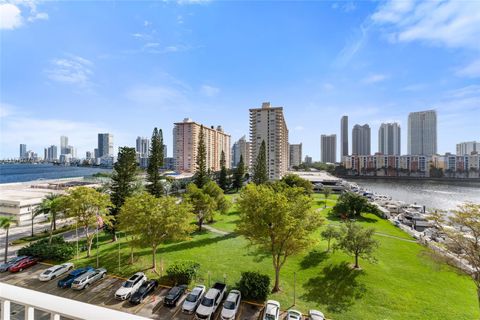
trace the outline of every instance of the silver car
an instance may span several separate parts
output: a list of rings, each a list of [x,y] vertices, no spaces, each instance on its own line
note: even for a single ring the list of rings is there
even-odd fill
[[[103,268],[99,268],[85,273],[78,277],[72,284],[71,288],[77,290],[81,290],[87,288],[92,284],[100,279],[103,279],[106,275],[107,270]]]

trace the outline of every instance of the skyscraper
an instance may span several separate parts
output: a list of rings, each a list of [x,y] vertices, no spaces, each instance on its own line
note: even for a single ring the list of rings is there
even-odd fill
[[[242,136],[239,140],[235,142],[232,148],[232,167],[237,167],[237,166],[240,161],[240,158],[242,155],[243,159],[244,165],[248,167],[250,162],[250,143],[247,141],[245,136]]]
[[[289,167],[299,166],[302,162],[302,143],[298,144],[290,144],[289,147]]]
[[[341,142],[340,140],[341,146],[341,157],[350,155],[349,154],[348,134],[348,116],[344,115],[341,119]]]
[[[192,173],[196,172],[196,167],[197,155],[201,125],[187,118],[181,122],[175,123],[173,131],[173,153],[175,170],[179,172],[187,172]],[[221,170],[220,162],[222,150],[225,155],[226,167],[229,168],[231,163],[230,156],[230,136],[224,132],[221,126],[213,127],[203,126],[204,140],[206,147],[206,162],[207,168],[214,172]]]
[[[149,156],[150,140],[149,138],[139,136],[136,140],[136,151],[139,155],[141,157],[147,157]]]
[[[432,110],[416,112],[410,113],[408,119],[408,154],[413,155],[433,155],[437,153],[437,118],[436,111]]]
[[[371,130],[368,124],[362,126],[357,124],[352,128],[352,155],[371,155]]]
[[[25,144],[20,144],[19,153],[19,157],[20,159],[24,159],[26,157],[27,149],[27,145]]]
[[[289,155],[288,148],[288,129],[285,120],[282,107],[271,107],[270,102],[263,102],[261,108],[255,108],[249,109],[250,117],[250,132],[251,154],[251,165],[253,166],[257,158],[259,150],[263,140],[266,145],[267,171],[269,179],[280,179],[287,172],[288,168]]]
[[[98,158],[100,158],[114,155],[113,139],[113,135],[108,133],[99,133],[98,136]]]
[[[60,139],[60,154],[67,154],[68,138],[67,136],[61,136]]]
[[[480,153],[480,142],[475,141],[472,141],[468,142],[462,142],[457,144],[456,147],[456,153],[458,156],[469,155],[476,152],[476,153]]]
[[[333,135],[321,135],[321,162],[326,163],[336,163],[336,134],[331,134]]]
[[[50,162],[57,161],[58,159],[57,151],[57,147],[56,145],[52,145],[45,149],[47,150],[45,160]]]
[[[401,131],[399,123],[382,123],[379,129],[378,142],[378,152],[379,152],[385,155],[401,155]]]

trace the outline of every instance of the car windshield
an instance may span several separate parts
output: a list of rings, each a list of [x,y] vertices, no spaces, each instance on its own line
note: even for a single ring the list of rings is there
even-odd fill
[[[53,272],[51,271],[53,270],[47,270],[43,272],[45,273],[43,274],[47,275]]]
[[[265,317],[266,320],[275,320],[275,316],[270,314],[267,314]]]
[[[129,281],[126,281],[123,286],[123,287],[128,288],[134,287],[133,286],[133,282]]]
[[[214,302],[214,301],[215,300],[204,297],[202,300],[201,304],[204,306],[209,307],[213,306]]]
[[[141,286],[137,292],[140,293],[144,293],[146,291],[146,287],[144,286],[142,286],[142,288]]]
[[[73,275],[69,275],[63,280],[67,281],[72,279],[76,277]]]
[[[186,301],[191,302],[196,302],[197,300],[197,298],[198,296],[194,294],[190,293],[186,298]]]
[[[235,308],[235,302],[231,301],[225,301],[224,306],[224,308],[230,310],[234,310]]]

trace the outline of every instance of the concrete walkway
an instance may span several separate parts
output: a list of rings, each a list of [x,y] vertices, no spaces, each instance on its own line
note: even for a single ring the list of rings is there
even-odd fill
[[[202,227],[207,230],[213,233],[215,233],[223,236],[231,234],[233,232],[227,232],[219,230],[209,225],[203,225]]]

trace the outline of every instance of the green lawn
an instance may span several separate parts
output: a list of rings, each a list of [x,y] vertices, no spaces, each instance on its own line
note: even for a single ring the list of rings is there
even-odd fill
[[[375,235],[380,244],[376,254],[378,262],[373,264],[360,260],[362,271],[354,271],[350,269],[351,258],[340,252],[325,253],[326,243],[319,238],[320,230],[314,234],[315,242],[310,250],[296,256],[290,257],[281,272],[281,283],[282,291],[270,297],[279,300],[285,310],[293,304],[293,275],[296,274],[296,308],[304,312],[311,308],[321,309],[329,318],[337,319],[479,319],[479,315],[474,284],[466,275],[459,275],[447,266],[441,266],[428,256],[428,251],[416,243],[405,241],[411,239],[408,235],[386,221],[368,214],[358,223],[375,228],[380,233],[395,236],[401,239]],[[206,284],[226,277],[228,285],[232,285],[238,280],[241,271],[254,270],[273,275],[271,258],[254,256],[253,248],[248,248],[246,240],[234,234],[225,236],[221,236],[207,232],[195,235],[188,241],[166,245],[158,250],[158,260],[165,268],[174,261],[187,259],[199,262],[202,269],[197,280]],[[109,242],[108,237],[102,235],[100,249],[100,264],[106,267],[112,273],[127,276],[151,266],[151,255],[148,249],[136,250],[137,262],[133,265],[128,265],[129,251],[121,239],[120,255],[122,266],[118,272],[118,244]],[[238,216],[234,206],[227,215],[217,215],[213,227],[226,231],[233,231]],[[334,217],[329,215],[330,209],[324,209],[323,195],[315,195],[315,206],[325,218],[327,223],[341,223]],[[78,265],[95,264],[95,255],[88,260],[83,253]],[[333,206],[336,198],[332,195],[327,202],[327,206]],[[149,276],[155,276],[149,271]]]

